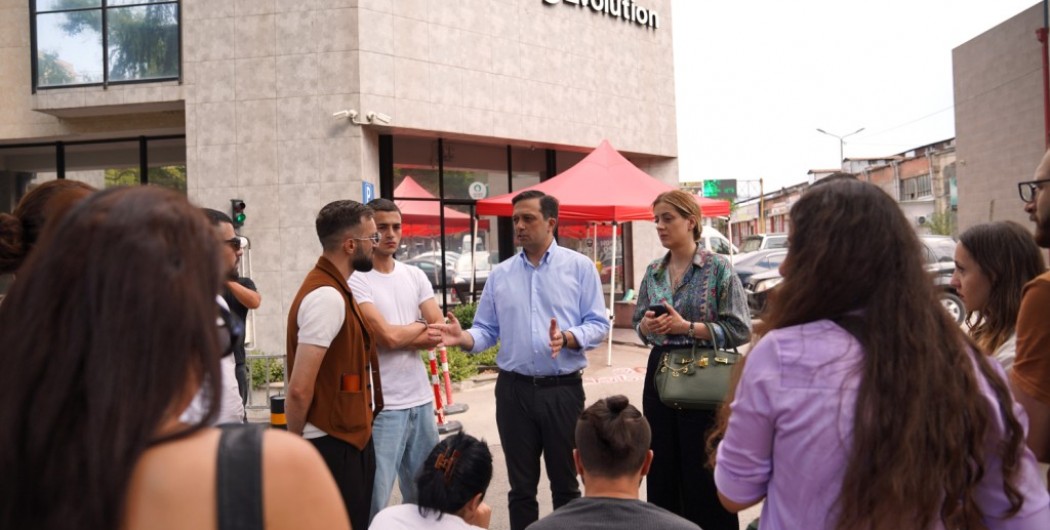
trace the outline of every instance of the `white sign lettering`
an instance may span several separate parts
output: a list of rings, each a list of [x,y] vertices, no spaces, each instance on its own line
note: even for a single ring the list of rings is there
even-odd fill
[[[561,3],[574,5],[580,8],[590,8],[594,13],[621,19],[626,22],[632,22],[637,25],[655,29],[659,29],[659,17],[657,13],[640,6],[632,0],[542,0],[546,5],[553,5]]]

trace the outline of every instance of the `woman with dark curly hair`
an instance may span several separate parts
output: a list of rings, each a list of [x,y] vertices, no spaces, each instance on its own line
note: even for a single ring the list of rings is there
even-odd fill
[[[1031,233],[1019,224],[1007,221],[975,225],[963,233],[955,250],[955,270],[952,276],[951,283],[965,303],[971,336],[983,351],[995,357],[1007,370],[1011,369],[1016,353],[1015,328],[1021,301],[1022,289],[1028,282],[1045,271],[1046,267],[1042,254]]]
[[[735,512],[764,500],[760,527],[764,530],[791,529],[1045,529],[1050,528],[1050,499],[1039,477],[1034,458],[1025,446],[1025,418],[1011,396],[1002,367],[982,354],[939,303],[937,291],[924,269],[919,239],[894,200],[878,187],[847,177],[814,184],[792,208],[788,253],[780,268],[784,280],[770,296],[760,340],[746,357],[716,457],[715,478],[723,505]]]

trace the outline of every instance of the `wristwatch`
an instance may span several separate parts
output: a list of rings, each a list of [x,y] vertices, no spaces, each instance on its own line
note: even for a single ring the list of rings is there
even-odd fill
[[[690,321],[689,324],[688,332],[687,334],[689,338],[695,340],[695,322]]]
[[[423,324],[425,328],[429,328],[429,324],[425,319],[421,318],[418,319],[414,322]]]

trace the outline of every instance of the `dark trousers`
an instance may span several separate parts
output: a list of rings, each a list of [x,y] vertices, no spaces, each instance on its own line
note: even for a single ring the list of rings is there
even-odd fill
[[[653,379],[664,351],[658,347],[652,350],[649,357],[643,392],[643,413],[650,425],[652,434],[651,447],[654,455],[647,481],[647,501],[657,505],[689,520],[705,530],[739,530],[738,515],[726,511],[718,499],[712,471],[706,467],[705,441],[707,432],[715,423],[716,411],[681,411],[665,406],[660,402]]]
[[[330,470],[340,491],[353,528],[367,529],[369,524],[369,513],[375,473],[375,456],[373,443],[371,437],[363,450],[359,450],[354,446],[332,436],[325,436],[309,440],[319,452]]]
[[[242,400],[242,404],[246,404],[249,386],[248,385],[248,370],[245,363],[237,363],[235,366],[235,373],[238,384],[239,392]]]
[[[539,386],[529,382],[515,379],[509,373],[501,372],[497,380],[495,392],[497,425],[506,460],[510,490],[508,494],[508,510],[512,530],[523,530],[538,518],[537,488],[540,476],[539,461],[542,453],[550,483],[554,510],[580,496],[573,458],[575,424],[583,410],[585,397],[581,380],[550,386]]]

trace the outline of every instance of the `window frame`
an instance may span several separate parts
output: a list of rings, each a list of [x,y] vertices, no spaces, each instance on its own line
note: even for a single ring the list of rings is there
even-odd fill
[[[109,5],[109,0],[98,0],[100,6],[69,9],[37,11],[38,0],[28,0],[30,23],[30,56],[32,84],[32,93],[59,89],[101,86],[105,90],[111,85],[128,85],[176,81],[181,85],[184,66],[182,49],[183,39],[182,0],[142,0],[133,3]],[[110,81],[109,77],[108,30],[107,14],[109,9],[120,8],[130,8],[173,3],[176,7],[177,43],[178,53],[177,68],[178,72],[175,76],[128,80]],[[93,83],[77,83],[58,85],[39,86],[37,18],[39,14],[63,13],[98,10],[101,14],[102,81]]]

